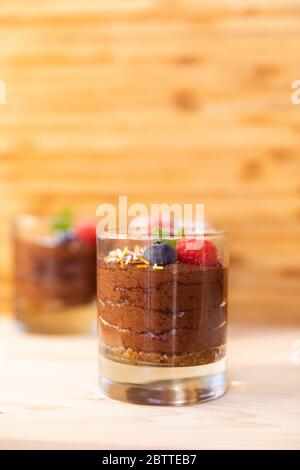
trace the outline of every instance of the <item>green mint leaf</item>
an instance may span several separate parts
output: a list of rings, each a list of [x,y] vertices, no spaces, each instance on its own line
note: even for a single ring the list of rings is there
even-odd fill
[[[73,214],[71,210],[67,208],[65,208],[56,216],[54,216],[51,226],[54,231],[66,231],[71,229],[73,225],[74,219]]]
[[[153,232],[154,235],[159,239],[161,239],[163,235],[167,235],[166,234],[163,230],[162,228],[155,228]]]
[[[173,238],[171,239],[161,239],[162,243],[165,243],[169,245],[175,250],[176,248],[177,239]]]
[[[153,234],[158,238],[154,240],[156,241],[154,242],[159,242],[168,244],[169,245],[174,249],[176,249],[176,245],[177,239],[175,238],[163,238],[168,234],[161,228],[155,228]]]

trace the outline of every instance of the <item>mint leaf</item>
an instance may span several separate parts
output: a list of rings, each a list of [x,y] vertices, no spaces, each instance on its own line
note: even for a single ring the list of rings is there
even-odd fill
[[[160,228],[155,228],[153,232],[154,235],[158,237],[158,239],[162,239],[162,236],[167,234],[162,230],[164,229]]]
[[[154,241],[157,242],[165,243],[171,246],[174,250],[176,249],[176,245],[177,239],[175,238],[162,238],[168,234],[161,228],[157,228],[155,229],[154,230],[154,234],[157,238],[158,239]]]
[[[183,238],[185,235],[185,231],[183,227],[182,229],[178,230],[177,235]]]
[[[71,210],[67,208],[65,208],[56,216],[54,216],[51,226],[54,231],[66,231],[71,229],[73,225],[74,219],[73,214]]]
[[[176,248],[177,239],[161,239],[162,243],[165,243],[169,245],[175,250]]]

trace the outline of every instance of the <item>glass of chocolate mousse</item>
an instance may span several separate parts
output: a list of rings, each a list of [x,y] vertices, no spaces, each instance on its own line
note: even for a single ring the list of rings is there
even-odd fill
[[[97,234],[97,297],[100,371],[100,385],[103,392],[112,398],[134,403],[161,405],[182,405],[200,402],[220,397],[226,391],[226,341],[227,319],[227,280],[228,258],[227,235],[223,232],[209,232],[198,236],[170,237],[140,236],[132,237],[114,234]]]
[[[76,334],[89,332],[94,324],[95,312],[96,282],[96,234],[95,223],[84,219],[75,220],[69,211],[64,211],[55,217],[41,217],[26,215],[17,217],[13,225],[14,253],[14,280],[15,292],[13,305],[16,317],[23,328],[29,332],[49,334]]]

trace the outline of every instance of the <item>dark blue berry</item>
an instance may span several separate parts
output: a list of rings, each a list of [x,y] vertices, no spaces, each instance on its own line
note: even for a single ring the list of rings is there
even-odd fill
[[[159,266],[175,263],[176,259],[176,255],[175,251],[169,244],[160,242],[156,242],[145,250],[144,257],[151,265],[157,264]]]
[[[56,240],[57,244],[61,245],[62,244],[66,244],[66,245],[76,240],[76,237],[74,233],[70,231],[62,231],[56,235]]]

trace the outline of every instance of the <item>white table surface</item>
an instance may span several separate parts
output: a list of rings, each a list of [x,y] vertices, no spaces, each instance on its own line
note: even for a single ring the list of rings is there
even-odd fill
[[[239,326],[231,327],[229,337],[229,357],[230,385],[227,394],[218,400],[186,407],[150,407],[117,402],[104,397],[99,391],[97,383],[97,345],[95,337],[55,337],[35,336],[17,332],[12,322],[4,318],[0,322],[0,449],[199,449],[272,448],[277,449],[300,448],[300,351],[294,350],[300,337],[300,326],[283,329]]]

